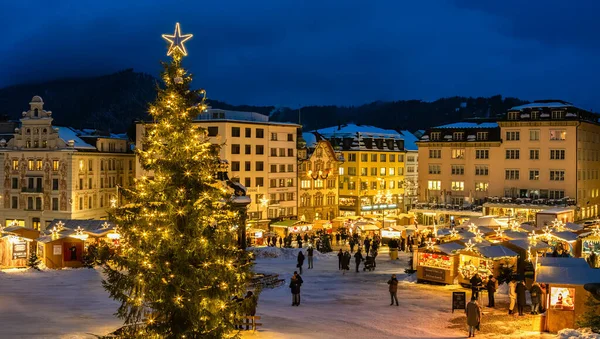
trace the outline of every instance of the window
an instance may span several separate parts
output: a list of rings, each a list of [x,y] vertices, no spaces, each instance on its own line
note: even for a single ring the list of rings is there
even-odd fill
[[[464,175],[464,165],[452,165],[451,168],[451,174],[454,175]]]
[[[270,167],[270,173],[277,173],[277,165],[273,164],[271,164]]]
[[[386,162],[386,154],[380,154],[380,162]]]
[[[257,128],[256,131],[256,138],[264,138],[264,129],[260,128]]]
[[[88,197],[88,208],[91,209],[93,208],[92,199],[92,197]]]
[[[355,190],[356,188],[356,183],[354,181],[350,181],[348,184],[348,190]]]
[[[539,180],[539,170],[529,170],[529,180]]]
[[[508,112],[507,117],[508,120],[518,120],[520,116],[519,112]]]
[[[364,167],[362,167],[360,171],[360,175],[363,176],[367,176],[368,174],[368,168]]]
[[[517,149],[507,149],[506,152],[506,159],[519,159],[519,157],[520,151]]]
[[[286,155],[286,149],[284,148],[279,148],[279,156],[281,157],[285,157]]]
[[[348,161],[351,162],[356,162],[356,153],[348,153]]]
[[[240,154],[240,145],[238,144],[232,144],[231,147],[231,153],[234,154]]]
[[[434,159],[440,159],[441,157],[441,150],[429,150],[429,158]]]
[[[565,140],[566,140],[566,131],[564,130],[550,130],[550,140],[554,141]]]
[[[511,141],[516,141],[520,140],[520,132],[518,131],[507,131],[506,134],[506,140]]]
[[[18,178],[12,178],[12,189],[16,189],[20,188],[18,187],[19,183],[18,185],[19,181]]]
[[[218,134],[218,126],[210,126],[206,129],[208,130],[208,135],[209,137],[213,136],[217,136]]]
[[[279,165],[279,172],[284,173],[286,172],[286,166],[284,164],[280,164],[282,165]]]
[[[251,185],[251,178],[246,177],[245,179],[244,177],[244,186],[246,187],[250,187]]]
[[[257,177],[255,178],[256,186],[258,187],[263,186],[264,188],[264,178],[262,177]]]
[[[441,134],[441,132],[432,132],[431,135],[431,140],[434,141],[440,140]]]
[[[82,190],[84,189],[83,184],[83,180],[81,177],[79,180],[79,189]]]
[[[286,178],[286,187],[294,187],[294,182],[292,178],[288,178],[287,180]],[[321,189],[323,185],[321,183]]]
[[[287,151],[287,156],[289,157],[293,157],[294,155],[294,149],[292,148],[288,148]]]
[[[565,158],[565,150],[553,149],[551,150],[550,151],[550,159],[553,160],[564,160]]]
[[[371,176],[377,176],[377,169],[378,168],[375,167],[371,168]]]
[[[552,199],[562,199],[565,197],[564,190],[550,190],[549,193],[549,198]]]
[[[485,149],[478,149],[474,152],[476,153],[476,159],[489,159],[489,150]]]
[[[539,160],[539,150],[537,149],[530,149],[530,160]]]
[[[275,179],[270,179],[270,183],[269,187],[273,188],[276,187],[277,187],[277,180]],[[277,199],[273,199],[271,200],[275,200]]]
[[[441,165],[437,164],[430,164],[429,167],[429,174],[441,174]]]
[[[377,154],[371,154],[371,162],[377,162]]]
[[[342,176],[344,175],[345,171],[346,170],[342,167],[339,167],[338,172],[339,170],[339,175]]]
[[[240,127],[232,127],[232,137],[239,137],[241,136]]]
[[[245,169],[243,170],[247,171],[251,171],[251,162],[249,161],[245,161]]]
[[[397,174],[400,175],[404,175],[404,167],[398,167],[398,171]]]
[[[395,162],[395,154],[390,154],[389,157],[389,161],[391,162]]]
[[[328,179],[327,182],[327,188],[335,188],[336,186],[336,180],[334,179]]]
[[[290,172],[294,172],[294,165],[292,164],[288,164],[287,169],[288,167],[287,171]]]
[[[100,170],[103,171],[104,171],[104,165],[105,161],[101,160],[100,163]]]
[[[294,141],[293,136],[293,134],[289,133],[287,135],[287,141]]]
[[[251,133],[251,128],[245,128],[245,137],[247,138],[251,138],[252,132]]]
[[[58,171],[59,169],[59,161],[57,160],[53,160],[53,171]]]
[[[403,154],[399,154],[398,157],[398,162],[404,162],[404,156]]]
[[[430,181],[432,180],[428,181],[428,189],[431,190],[441,190],[441,181]]]
[[[371,189],[376,190],[377,188],[377,183],[376,181],[372,181],[371,184]]]
[[[380,174],[381,176],[385,176],[386,174],[386,169],[387,168],[384,167],[380,168]]]
[[[476,137],[477,140],[479,141],[483,141],[488,140],[488,132],[477,132]]]
[[[255,166],[255,170],[258,171],[264,171],[264,162],[262,161],[257,161]]]
[[[368,162],[368,154],[361,154],[361,162]]]
[[[52,197],[52,210],[54,211],[58,211],[59,207],[58,209],[59,203],[59,199],[54,197],[53,199]]]
[[[315,179],[314,187],[317,188],[323,188],[324,184],[323,180],[319,179],[317,179],[316,181]]]
[[[92,178],[88,178],[88,188],[91,189],[92,189]]]
[[[553,120],[556,119],[564,119],[565,117],[565,112],[563,111],[552,111],[551,113],[551,117]]]
[[[28,170],[34,170],[35,164],[34,160],[28,160]]]
[[[89,159],[91,160],[88,160],[88,171],[91,172],[93,171],[93,160]]]
[[[505,179],[508,180],[519,180],[519,170],[513,169],[509,169],[511,170],[505,170]]]
[[[277,149],[275,148],[271,148],[270,151],[270,156],[275,157],[277,157]]]
[[[14,209],[18,209],[18,197],[14,196],[12,197],[11,198],[11,208]]]
[[[353,176],[357,175],[356,174],[356,167],[348,167],[348,175]]]
[[[233,161],[231,165],[231,170],[234,172],[240,171],[240,162],[238,161]]]
[[[540,130],[529,130],[530,137],[530,141],[539,141],[540,139]]]
[[[550,181],[564,181],[565,171],[563,170],[550,170]]]
[[[264,153],[264,146],[262,145],[256,145],[256,154],[259,155],[263,155]]]
[[[37,171],[41,171],[43,169],[43,165],[42,160],[36,160],[36,169]]]
[[[277,133],[271,133],[271,139],[269,140],[273,141],[277,141]]]
[[[406,168],[406,172],[409,173],[414,173],[415,171],[415,167],[413,166],[407,166]]]
[[[52,180],[52,190],[56,190],[55,191],[59,189],[59,179],[55,179],[57,178],[53,179]]]
[[[452,139],[456,141],[460,141],[464,139],[464,132],[453,132],[453,136]]]
[[[488,190],[489,183],[487,182],[476,182],[475,185],[475,191],[483,192],[487,192]]]
[[[27,209],[29,210],[33,210],[34,208],[34,202],[33,197],[28,197],[27,202]]]
[[[251,154],[251,150],[252,146],[250,145],[245,145],[245,153],[243,153],[248,155]]]
[[[452,159],[462,159],[464,158],[465,150],[463,149],[452,149]]]
[[[368,181],[361,181],[360,184],[360,189],[363,190],[367,190],[368,188]]]
[[[394,167],[390,167],[388,170],[388,174],[391,176],[395,175],[395,169]]]
[[[12,169],[14,170],[18,170],[19,168],[19,161],[15,159],[12,162]]]
[[[451,190],[454,191],[464,191],[464,182],[462,181],[452,181],[451,184]]]
[[[304,189],[310,189],[311,187],[311,180],[301,180],[301,188]]]

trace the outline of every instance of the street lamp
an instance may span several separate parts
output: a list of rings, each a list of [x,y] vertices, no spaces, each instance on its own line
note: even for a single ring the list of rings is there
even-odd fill
[[[330,170],[328,169],[324,172],[321,170],[319,170],[314,176],[312,170],[309,170],[306,175],[314,180],[318,180],[319,179],[323,180],[327,179],[330,173]]]

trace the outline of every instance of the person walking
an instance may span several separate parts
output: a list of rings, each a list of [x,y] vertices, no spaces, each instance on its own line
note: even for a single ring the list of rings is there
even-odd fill
[[[355,242],[353,238],[350,238],[349,243],[350,248],[350,252],[353,253],[354,251]]]
[[[338,257],[338,262],[339,270],[342,270],[343,268],[342,264],[343,260],[344,253],[343,253],[342,249],[339,249],[339,251],[337,255]]]
[[[519,281],[516,286],[517,302],[517,304],[519,316],[524,316],[524,308],[526,304],[526,291],[527,289],[523,281]]]
[[[486,287],[488,294],[488,307],[492,308],[495,307],[495,298],[494,294],[497,290],[498,286],[498,282],[497,281],[493,275],[490,275],[487,282]]]
[[[257,303],[258,301],[255,295],[250,291],[248,291],[242,302],[242,306],[244,310],[246,315],[249,316],[254,317],[256,314]],[[246,321],[246,330],[249,330],[250,326],[249,321]]]
[[[308,269],[312,269],[313,267],[313,253],[314,249],[310,244],[307,250],[308,262]]]
[[[299,306],[300,304],[300,288],[303,282],[302,278],[301,277],[297,272],[298,271],[294,271],[294,273],[291,279],[289,287],[291,288],[291,291],[293,298],[292,306]]]
[[[282,248],[283,246],[283,237],[279,237],[279,247]]]
[[[342,268],[344,276],[347,270],[348,272],[351,259],[351,254],[347,251],[345,251],[342,261]]]
[[[531,315],[535,315],[539,314],[540,307],[542,295],[542,289],[540,286],[538,282],[534,282],[530,290],[531,299],[532,305],[532,310]]]
[[[513,314],[517,296],[516,291],[516,282],[515,280],[511,280],[508,285],[508,294],[510,302],[509,307],[509,314]]]
[[[390,305],[391,307],[394,303],[395,300],[396,306],[399,306],[397,295],[398,283],[398,281],[395,274],[392,274],[391,279],[387,282],[389,286],[389,291],[391,299],[391,303]]]
[[[482,279],[477,271],[472,277],[470,280],[472,292],[472,296],[476,299],[478,299],[479,295],[479,289],[482,287],[483,283]]]
[[[303,271],[303,263],[305,258],[302,252],[303,251],[299,251],[298,253],[297,260],[297,268],[299,269],[300,273],[301,275]]]
[[[356,272],[359,272],[359,268],[360,262],[364,259],[361,253],[361,252],[360,248],[355,254],[354,256],[355,260],[356,268]]]
[[[479,329],[481,320],[482,312],[481,308],[474,297],[472,297],[465,310],[466,314],[466,319],[469,333],[469,337],[475,337],[475,333],[476,329]]]
[[[339,245],[340,241],[340,234],[338,233],[336,233],[335,237],[336,241],[336,245]]]
[[[364,241],[364,246],[366,255],[368,255],[370,249],[371,243],[370,239],[367,236]]]

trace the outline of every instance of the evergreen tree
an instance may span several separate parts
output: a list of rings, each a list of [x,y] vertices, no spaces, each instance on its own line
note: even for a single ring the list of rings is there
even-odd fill
[[[596,300],[592,295],[589,295],[585,303],[586,308],[586,312],[581,315],[577,321],[577,326],[582,327],[589,327],[593,332],[600,333],[600,301]]]
[[[119,227],[121,249],[106,266],[107,278],[103,283],[112,297],[121,303],[116,314],[124,320],[125,326],[119,332],[125,338],[217,338],[234,337],[235,314],[242,314],[239,303],[232,301],[232,296],[244,296],[250,275],[251,262],[244,251],[237,248],[235,236],[235,226],[240,217],[232,205],[232,194],[218,178],[218,173],[223,170],[219,155],[219,147],[211,144],[206,130],[193,125],[192,121],[207,108],[204,90],[190,90],[191,77],[181,66],[182,57],[187,55],[182,45],[187,36],[181,36],[178,24],[169,50],[172,60],[163,64],[162,78],[164,86],[158,89],[158,98],[148,108],[154,122],[146,125],[146,135],[142,150],[138,150],[141,166],[150,174],[135,181],[135,187],[121,190],[123,195],[120,205],[110,215]]]
[[[41,260],[38,257],[35,251],[33,250],[32,249],[30,255],[28,259],[27,266],[34,269],[39,270],[39,265]]]

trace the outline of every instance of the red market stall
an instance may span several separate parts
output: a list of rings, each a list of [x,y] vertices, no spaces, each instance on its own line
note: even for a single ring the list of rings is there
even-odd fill
[[[416,251],[415,256],[417,259],[417,281],[427,281],[448,284],[453,284],[457,273],[458,263],[458,251],[464,248],[464,246],[457,242],[450,242],[436,245]]]

